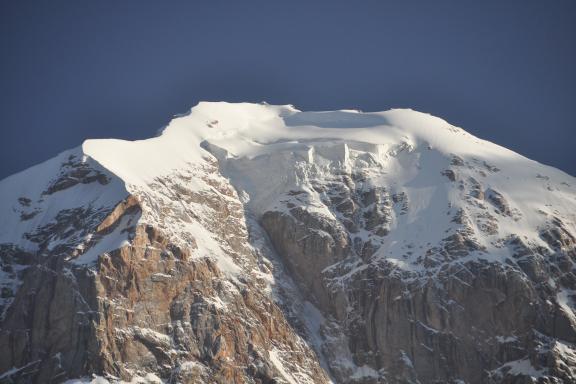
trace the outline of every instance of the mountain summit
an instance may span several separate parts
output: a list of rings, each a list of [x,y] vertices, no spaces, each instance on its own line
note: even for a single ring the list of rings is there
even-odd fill
[[[0,182],[0,383],[92,382],[185,383],[549,383],[576,382],[576,178],[475,137],[437,117],[405,109],[368,113],[353,110],[302,112],[291,106],[260,104],[200,103],[186,115],[177,117],[156,137],[141,141],[92,140]]]

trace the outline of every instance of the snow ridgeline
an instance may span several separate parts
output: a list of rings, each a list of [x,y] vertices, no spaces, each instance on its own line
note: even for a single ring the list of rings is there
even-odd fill
[[[280,197],[291,191],[306,191],[314,197],[308,209],[316,209],[328,216],[335,216],[321,202],[321,196],[313,189],[311,180],[320,179],[338,166],[342,171],[360,169],[367,173],[371,183],[384,186],[396,193],[405,193],[412,209],[403,216],[397,215],[389,230],[394,233],[382,243],[380,252],[403,268],[417,268],[406,255],[407,249],[421,249],[435,244],[453,227],[452,216],[463,204],[462,193],[447,178],[456,176],[441,173],[452,165],[459,164],[458,182],[472,186],[480,180],[485,191],[492,190],[506,208],[495,203],[494,210],[509,209],[510,215],[498,218],[498,231],[490,233],[472,225],[487,258],[496,260],[503,254],[496,240],[513,234],[532,244],[548,247],[538,234],[551,216],[560,217],[573,233],[575,220],[574,178],[558,170],[535,162],[502,147],[477,138],[439,118],[410,110],[394,110],[370,113],[348,110],[321,112],[301,112],[291,106],[273,106],[264,104],[201,102],[186,115],[175,118],[158,136],[147,140],[129,141],[110,139],[87,140],[81,146],[0,182],[0,243],[11,243],[25,250],[35,252],[49,251],[66,242],[81,247],[91,236],[34,239],[33,233],[55,221],[60,213],[88,206],[97,220],[99,212],[107,212],[130,194],[147,194],[162,201],[166,197],[151,185],[164,176],[185,176],[186,188],[198,191],[211,188],[207,162],[215,156],[219,161],[221,170],[237,189],[251,211],[258,215],[280,206]],[[182,239],[189,233],[200,240],[199,253],[218,254],[218,241],[193,219],[177,231],[165,222],[163,227]],[[128,231],[117,230],[77,261],[82,264],[92,263],[97,256],[126,244]],[[144,206],[140,222],[158,225],[159,218],[154,206]],[[229,260],[221,265],[228,271],[236,270]],[[474,207],[469,207],[473,214],[482,214]],[[371,235],[359,232],[360,238]]]

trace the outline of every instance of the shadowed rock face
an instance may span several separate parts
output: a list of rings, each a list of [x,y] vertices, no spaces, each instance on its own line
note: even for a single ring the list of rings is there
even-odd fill
[[[510,256],[520,262],[504,264],[482,260],[474,260],[451,263],[483,250],[476,241],[468,219],[463,211],[458,211],[453,221],[461,225],[462,229],[447,237],[439,247],[431,248],[421,260],[426,270],[405,271],[384,259],[375,260],[363,254],[364,246],[352,247],[352,239],[359,228],[371,228],[369,221],[361,222],[358,215],[346,215],[340,220],[315,213],[303,213],[299,207],[282,210],[265,212],[262,223],[276,249],[297,281],[332,321],[326,328],[338,328],[346,337],[351,358],[358,367],[366,365],[383,374],[379,377],[354,378],[351,373],[342,369],[336,355],[329,363],[332,372],[338,382],[432,382],[503,383],[532,382],[529,376],[518,375],[515,366],[525,362],[562,382],[569,382],[573,379],[576,356],[562,354],[557,343],[574,343],[576,334],[576,319],[555,300],[549,300],[555,291],[553,279],[559,279],[563,285],[573,289],[576,279],[570,268],[562,270],[560,259],[570,258],[570,267],[574,259],[575,242],[559,221],[553,221],[550,228],[543,230],[542,235],[558,252],[552,256],[543,249],[526,247],[517,237],[509,240]],[[362,208],[371,192],[355,193],[352,187],[347,194],[348,206]],[[503,214],[507,214],[502,197],[491,190],[489,200],[496,200]],[[329,209],[339,210],[340,200],[325,201]],[[347,217],[356,217],[356,225],[346,225]],[[393,209],[382,210],[382,223]]]
[[[220,382],[243,382],[247,376],[258,378],[262,382],[272,382],[278,370],[269,361],[269,353],[276,345],[299,353],[292,363],[316,373],[320,381],[326,376],[315,362],[315,356],[294,332],[284,318],[282,311],[252,281],[235,286],[222,279],[218,267],[208,260],[190,261],[185,250],[171,249],[152,228],[139,227],[131,246],[120,249],[100,258],[97,272],[79,268],[64,270],[64,265],[31,267],[26,272],[23,283],[3,325],[0,340],[1,370],[6,371],[11,367],[25,367],[10,377],[12,381],[41,383],[85,375],[89,373],[106,374],[128,380],[139,370],[153,371],[160,377],[171,377],[179,382],[189,383]]]

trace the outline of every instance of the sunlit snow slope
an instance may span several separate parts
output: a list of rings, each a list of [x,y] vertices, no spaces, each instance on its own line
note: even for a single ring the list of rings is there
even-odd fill
[[[362,169],[369,174],[371,183],[386,186],[396,193],[405,193],[413,208],[402,217],[395,217],[389,228],[393,233],[387,238],[379,252],[385,257],[396,260],[407,268],[412,268],[410,261],[402,258],[407,242],[418,248],[439,241],[451,224],[452,217],[449,213],[465,207],[474,217],[485,213],[499,223],[492,231],[486,231],[483,224],[473,219],[472,227],[491,258],[499,256],[497,240],[511,234],[518,234],[525,240],[545,246],[538,232],[553,216],[565,220],[568,230],[574,232],[576,206],[574,178],[556,169],[538,163],[497,145],[477,138],[441,119],[411,110],[394,110],[370,113],[348,110],[324,112],[301,112],[291,106],[274,106],[263,104],[238,104],[203,102],[191,110],[190,114],[174,119],[158,137],[137,141],[109,139],[85,141],[80,148],[65,152],[53,159],[2,181],[0,185],[0,240],[33,250],[38,247],[24,235],[50,222],[61,209],[90,205],[96,209],[114,205],[129,193],[149,190],[149,184],[159,177],[201,166],[210,153],[220,160],[225,173],[238,189],[247,192],[250,208],[258,215],[273,208],[284,191],[303,189],[312,192],[312,198],[321,201],[321,196],[312,190],[310,181],[336,162],[344,169]],[[54,198],[45,190],[70,155],[94,170],[113,174],[114,187],[79,183]],[[470,203],[463,186],[480,185],[496,197],[485,203]],[[201,190],[205,182],[195,178],[188,183]],[[18,198],[31,199],[30,205],[18,204]],[[320,204],[311,204],[310,209],[327,210]],[[36,213],[33,218],[22,220],[23,215]],[[151,216],[140,220],[154,220]]]

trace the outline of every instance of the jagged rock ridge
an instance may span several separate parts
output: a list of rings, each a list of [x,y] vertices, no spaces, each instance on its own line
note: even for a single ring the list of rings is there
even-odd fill
[[[575,260],[576,256],[576,179],[476,137],[438,118],[406,109],[366,114],[358,111],[302,112],[288,105],[201,103],[188,115],[175,118],[159,137],[141,141],[87,140],[82,146],[0,182],[0,317],[0,383],[63,382],[70,379],[121,381],[183,383],[401,383],[490,383],[573,382],[576,372]]]

